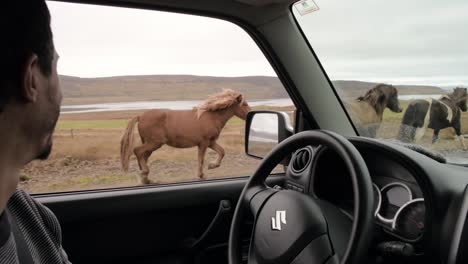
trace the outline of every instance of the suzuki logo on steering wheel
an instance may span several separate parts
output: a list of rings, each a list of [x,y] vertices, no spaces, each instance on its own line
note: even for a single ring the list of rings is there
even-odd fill
[[[281,231],[281,224],[286,224],[286,211],[284,210],[280,210],[282,211],[276,211],[276,217],[273,217],[271,218],[272,222],[272,230],[276,230]]]

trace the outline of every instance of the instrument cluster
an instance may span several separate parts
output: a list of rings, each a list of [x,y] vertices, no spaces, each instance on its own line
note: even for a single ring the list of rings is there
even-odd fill
[[[425,204],[423,198],[415,198],[413,193],[409,187],[405,184],[400,182],[392,182],[384,186],[380,187],[374,183],[373,185],[374,197],[376,201],[374,211],[377,223],[384,227],[384,230],[404,240],[411,242],[415,242],[420,240],[424,234],[425,222]]]

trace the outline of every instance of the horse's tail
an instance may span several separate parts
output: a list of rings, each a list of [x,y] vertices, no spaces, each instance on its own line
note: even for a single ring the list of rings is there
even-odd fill
[[[397,139],[404,142],[410,142],[414,141],[416,132],[415,122],[417,109],[417,105],[414,103],[410,103],[407,108],[403,116],[398,135]]]
[[[129,121],[126,129],[121,140],[120,158],[123,171],[127,172],[129,168],[129,162],[131,154],[132,154],[134,142],[134,129],[136,124],[139,120],[139,116],[136,116]]]

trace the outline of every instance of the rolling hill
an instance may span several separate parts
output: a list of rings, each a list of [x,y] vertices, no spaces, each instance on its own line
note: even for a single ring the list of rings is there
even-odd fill
[[[241,77],[213,77],[182,75],[152,75],[150,76],[125,76],[98,78],[81,78],[66,76],[61,76],[61,81],[64,94],[64,104],[78,104],[133,101],[152,100],[185,100],[204,99],[207,95],[215,93],[219,91],[223,88],[228,88],[237,90],[244,94],[250,99],[277,98],[284,98],[288,96],[282,85],[277,78],[263,76]]]
[[[248,100],[287,98],[288,94],[278,78],[266,76],[228,77],[219,77],[184,75],[145,75],[143,76],[125,76],[94,78],[82,78],[70,76],[60,76],[64,97],[63,105],[87,104],[140,101],[163,100],[199,100],[219,91],[223,88],[228,88],[236,90],[244,94]],[[340,96],[347,96],[356,97],[375,85],[376,83],[353,81],[333,81]],[[440,88],[431,86],[397,86],[402,94],[431,94],[444,93]]]
[[[355,81],[341,80],[333,81],[334,86],[340,96],[351,97],[357,97],[365,93],[369,89],[375,86],[378,83]],[[442,94],[447,92],[439,87],[434,86],[412,85],[394,85],[398,90],[400,95],[421,94]]]

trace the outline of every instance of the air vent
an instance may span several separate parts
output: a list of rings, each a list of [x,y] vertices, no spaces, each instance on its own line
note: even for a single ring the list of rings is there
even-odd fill
[[[292,164],[292,170],[297,173],[301,172],[309,165],[311,158],[312,157],[311,152],[308,148],[304,148],[297,151],[293,161]]]

